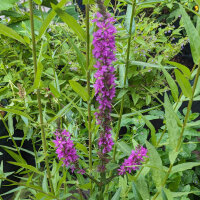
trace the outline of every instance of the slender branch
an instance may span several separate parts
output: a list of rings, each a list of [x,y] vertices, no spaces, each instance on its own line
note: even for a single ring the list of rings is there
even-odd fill
[[[132,36],[132,26],[135,13],[136,1],[137,0],[134,0],[132,6],[132,13],[130,21],[129,34],[128,45],[127,50],[127,54],[125,68],[124,84],[123,88],[127,87],[126,86],[126,82],[128,70],[129,63],[130,51],[131,42]],[[116,144],[118,139],[120,128],[122,118],[124,103],[125,96],[123,96],[122,99],[120,109],[120,113],[118,123],[117,130],[115,138],[115,143],[113,155],[113,160],[115,161],[116,152],[117,148],[117,145]]]
[[[44,129],[43,116],[42,111],[42,107],[40,94],[40,90],[38,88],[37,90],[37,97],[39,110],[40,120],[41,133],[42,139],[42,144],[45,157],[45,164],[47,169],[48,179],[51,190],[52,193],[54,194],[53,186],[51,178],[51,174],[49,164],[47,153],[47,146],[46,137]],[[33,11],[33,7],[32,0],[29,0],[30,10],[31,29],[32,39],[32,51],[34,66],[34,77],[36,77],[37,69],[37,63],[36,50],[36,46],[34,30],[34,24]]]

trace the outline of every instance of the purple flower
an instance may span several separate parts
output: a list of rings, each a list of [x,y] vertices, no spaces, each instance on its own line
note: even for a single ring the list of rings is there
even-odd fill
[[[78,156],[75,148],[74,145],[73,141],[71,139],[70,133],[65,130],[64,130],[61,132],[56,131],[55,136],[56,134],[56,140],[52,141],[55,143],[56,151],[56,152],[58,156],[59,160],[62,160],[65,166],[71,168],[72,172],[75,170],[75,166],[74,165],[77,161],[78,160]]]
[[[124,163],[121,166],[119,170],[118,168],[119,174],[120,175],[124,175],[126,172],[131,173],[133,171],[135,171],[139,169],[139,165],[141,165],[144,160],[144,157],[147,157],[147,149],[141,146],[142,147],[139,147],[134,150],[132,150],[132,152],[128,159],[125,159]]]
[[[111,151],[113,144],[114,146],[113,140],[111,136],[111,127],[110,125],[111,121],[111,117],[110,115],[112,107],[112,100],[115,96],[115,77],[114,73],[115,69],[111,63],[116,60],[115,55],[115,38],[114,34],[116,33],[116,29],[113,24],[115,21],[108,13],[104,17],[99,11],[96,15],[96,19],[92,21],[97,23],[96,24],[98,28],[97,31],[93,33],[94,38],[92,44],[93,42],[94,47],[93,51],[93,55],[96,60],[95,68],[98,68],[94,76],[97,79],[94,85],[96,98],[99,104],[98,108],[99,112],[95,113],[97,121],[97,124],[101,125],[102,130],[98,144],[101,149],[101,153],[105,154]]]

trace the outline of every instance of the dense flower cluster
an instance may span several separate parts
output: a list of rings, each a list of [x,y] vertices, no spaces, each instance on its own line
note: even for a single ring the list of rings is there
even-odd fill
[[[94,47],[93,52],[94,57],[96,60],[96,64],[94,67],[98,69],[95,75],[96,81],[94,85],[96,98],[99,103],[99,112],[95,113],[97,121],[97,123],[102,126],[102,130],[98,144],[104,154],[110,152],[114,143],[111,135],[111,129],[110,125],[111,121],[111,116],[110,116],[112,105],[112,100],[115,95],[115,77],[114,72],[115,70],[112,64],[112,62],[116,60],[114,52],[115,50],[115,38],[114,34],[116,33],[116,29],[113,24],[116,21],[107,13],[105,17],[100,13],[96,13],[96,19],[93,20],[93,22],[96,22],[98,29],[93,35],[94,36],[93,43]]]
[[[128,159],[125,159],[124,163],[122,165],[118,171],[119,171],[119,175],[124,175],[126,172],[131,173],[131,171],[134,171],[140,168],[137,167],[142,164],[141,163],[143,160],[144,162],[144,157],[147,157],[147,149],[141,146],[142,147],[139,147],[134,150],[132,150],[132,152]]]
[[[74,145],[73,141],[71,139],[70,133],[65,130],[64,129],[61,133],[57,131],[55,134],[56,134],[56,140],[52,141],[54,142],[57,149],[56,148],[56,152],[60,161],[61,159],[66,167],[70,167],[72,171],[72,173],[75,169],[75,163],[77,162],[78,158],[78,156],[75,148]]]

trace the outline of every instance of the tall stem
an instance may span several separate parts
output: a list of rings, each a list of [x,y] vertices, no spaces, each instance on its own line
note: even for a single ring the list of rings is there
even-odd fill
[[[194,95],[198,81],[200,74],[200,63],[199,63],[196,76],[195,77],[194,86],[193,84],[192,92],[192,96],[189,101],[187,109],[187,111],[182,127],[181,132],[176,148],[176,152],[178,152],[181,145],[184,131],[189,117],[189,113],[190,113],[193,101]],[[174,164],[170,164],[170,166],[167,173],[161,186],[164,187],[171,172],[173,165]],[[160,190],[159,192],[158,190],[152,199],[153,200],[155,200],[158,196],[160,194]]]
[[[92,169],[92,141],[91,124],[91,107],[90,90],[90,43],[89,22],[89,4],[87,4],[86,7],[86,28],[87,36],[86,53],[86,59],[87,75],[87,90],[89,98],[88,101],[88,128],[89,144],[89,164],[90,172]]]
[[[43,119],[42,108],[40,93],[40,91],[41,90],[37,89],[37,97],[39,110],[40,120],[41,133],[42,139],[42,144],[45,157],[45,163],[47,170],[48,179],[51,190],[51,191],[54,195],[53,185],[51,180],[51,176],[49,164],[47,153],[47,144],[45,135]],[[37,69],[37,64],[36,49],[36,45],[34,31],[34,24],[33,11],[33,7],[32,0],[29,0],[30,12],[31,27],[32,41],[32,51],[34,66],[34,77],[36,77]]]
[[[132,29],[133,19],[135,14],[136,0],[134,0],[132,6],[132,12],[130,21],[129,34],[128,45],[127,50],[127,54],[125,67],[125,71],[124,82],[123,89],[125,89],[126,85],[127,74],[128,72],[129,60],[130,54],[130,50],[132,35]],[[123,96],[121,102],[119,118],[118,122],[116,135],[115,138],[115,143],[113,155],[113,159],[115,162],[115,159],[117,147],[116,143],[118,139],[120,128],[122,117],[124,104],[125,96]]]
[[[196,76],[195,77],[194,86],[193,84],[192,92],[192,96],[189,101],[187,109],[187,111],[183,124],[181,131],[181,132],[178,142],[176,149],[176,151],[178,151],[180,147],[181,144],[184,131],[186,125],[189,117],[189,113],[190,113],[193,101],[194,95],[198,81],[200,73],[200,63],[199,63]]]

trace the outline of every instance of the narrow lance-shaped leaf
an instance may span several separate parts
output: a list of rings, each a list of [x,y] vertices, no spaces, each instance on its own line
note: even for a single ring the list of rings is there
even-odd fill
[[[85,32],[80,25],[76,20],[76,19],[64,11],[57,7],[53,5],[52,6],[53,8],[58,15],[62,20],[64,22],[70,27],[79,38],[80,39],[83,41],[86,41],[86,34]]]
[[[144,175],[140,174],[135,183],[140,194],[142,198],[142,199],[147,200],[145,199],[150,199],[150,196],[148,186],[146,182],[145,177]]]
[[[172,151],[175,147],[176,149],[177,142],[180,135],[180,130],[178,126],[177,121],[175,117],[176,113],[175,113],[171,104],[167,95],[168,94],[165,94],[164,99],[165,114],[167,130],[168,130],[169,141],[169,145]]]
[[[78,82],[71,80],[69,82],[72,88],[76,93],[80,95],[81,98],[85,101],[87,101],[89,98],[86,88],[82,87]]]
[[[41,39],[41,38],[45,32],[49,25],[56,15],[56,12],[53,10],[51,10],[51,11],[48,15],[43,22],[41,27],[39,31],[39,34],[37,38],[37,41]],[[69,0],[62,0],[55,6],[58,8],[62,8]]]
[[[0,25],[0,34],[1,34],[16,40],[24,44],[25,44],[25,41],[24,40],[17,32],[10,28],[5,25],[1,24]]]
[[[114,196],[113,196],[111,200],[119,200],[120,199],[121,189],[120,187],[116,192]]]
[[[26,92],[29,94],[35,89],[38,89],[40,85],[41,81],[41,78],[43,70],[43,66],[41,62],[38,62],[37,66],[37,70],[36,75],[33,86]]]
[[[132,187],[134,198],[136,200],[143,200],[140,193],[139,192],[135,183],[133,181],[132,186]]]
[[[122,141],[117,143],[118,145],[118,146],[125,155],[130,156],[132,150],[125,142]]]
[[[8,163],[12,164],[13,165],[19,166],[23,168],[27,169],[38,174],[43,175],[44,175],[44,173],[39,171],[38,169],[30,165],[22,163],[8,161]]]
[[[77,60],[82,69],[82,72],[85,73],[86,73],[86,61],[85,57],[81,51],[79,49],[69,37],[68,43],[69,41],[69,44],[73,47],[76,52],[77,56]]]
[[[156,188],[159,189],[160,189],[160,188],[165,176],[165,172],[163,170],[162,160],[161,160],[160,156],[154,146],[150,144],[150,143],[146,141],[147,148],[148,150],[148,154],[151,167],[152,175],[153,180],[156,185]]]
[[[27,114],[21,111],[13,109],[0,107],[0,111],[4,111],[12,113],[18,115],[23,116],[31,120],[33,119]]]
[[[178,68],[184,75],[185,76],[188,78],[190,78],[191,74],[190,70],[184,65],[181,64],[176,62],[167,61],[166,63],[167,63]]]
[[[168,72],[163,68],[162,69],[162,70],[166,78],[172,93],[172,95],[176,103],[178,100],[178,88],[174,80]]]
[[[182,91],[184,95],[185,96],[189,98],[193,97],[192,96],[192,88],[189,81],[180,71],[175,69],[175,71],[174,69],[175,73],[176,79],[178,83],[181,88]]]
[[[129,33],[130,25],[131,21],[132,9],[132,5],[128,4],[126,13],[126,17],[125,20],[124,25],[128,33]],[[133,17],[133,19],[131,33],[132,35],[135,31],[135,21]]]
[[[175,166],[174,165],[171,171],[171,174],[178,173],[176,172],[181,172],[186,170],[191,169],[196,166],[200,166],[200,162],[189,162],[185,163],[179,164]]]
[[[197,30],[194,26],[193,23],[188,15],[182,5],[179,4],[180,8],[180,14],[182,15],[182,19],[184,23],[184,26],[185,28],[190,41],[190,43],[191,51],[194,62],[194,63],[198,65],[200,62],[200,36]]]

